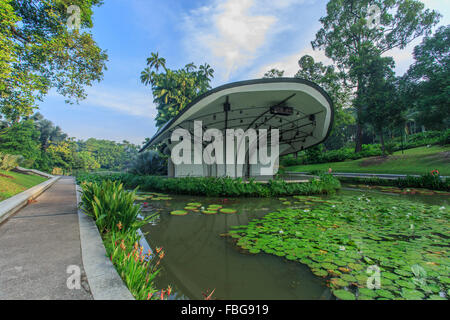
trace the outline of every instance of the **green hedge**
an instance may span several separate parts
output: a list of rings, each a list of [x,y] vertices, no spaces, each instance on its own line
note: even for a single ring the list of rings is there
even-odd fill
[[[105,180],[120,181],[126,188],[133,189],[137,187],[141,190],[145,191],[164,192],[176,194],[182,194],[212,196],[245,197],[271,197],[283,195],[305,195],[327,193],[333,193],[340,188],[339,180],[328,174],[321,175],[320,178],[306,183],[288,183],[283,180],[278,179],[269,181],[269,183],[259,183],[252,180],[245,184],[241,179],[223,178],[201,177],[173,178],[168,178],[157,176],[145,176],[122,173],[120,174],[101,175],[91,174],[80,174],[77,178],[79,183],[84,181],[91,182],[100,182]]]
[[[430,174],[425,174],[419,177],[409,176],[404,178],[394,179],[367,178],[345,177],[339,177],[339,180],[344,183],[363,184],[367,185],[371,185],[392,186],[402,188],[424,188],[432,190],[450,191],[450,179],[444,179],[438,176],[434,176]]]

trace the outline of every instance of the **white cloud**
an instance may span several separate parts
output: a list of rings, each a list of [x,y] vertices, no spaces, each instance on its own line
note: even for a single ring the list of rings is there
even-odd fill
[[[157,112],[152,100],[153,100],[151,94],[145,94],[141,92],[114,88],[102,87],[97,87],[95,88],[89,88],[87,91],[88,96],[86,100],[82,101],[81,104],[88,105],[92,105],[110,109],[129,115],[149,118],[150,119],[155,119]]]
[[[211,62],[219,75],[226,80],[236,71],[249,66],[260,56],[263,49],[275,35],[291,27],[289,23],[283,20],[284,14],[291,6],[306,3],[311,3],[313,0],[232,0],[221,1],[217,0],[212,4],[191,10],[185,18],[185,25],[187,33],[186,44],[189,52],[194,56]]]
[[[208,7],[204,7],[191,11],[190,16],[186,20],[191,30],[190,34],[196,35],[190,45],[198,46],[198,49],[202,50],[206,49],[212,56],[214,65],[224,65],[224,77],[228,78],[232,72],[245,65],[254,58],[257,51],[266,42],[266,37],[270,27],[277,21],[276,17],[265,15],[250,15],[249,10],[254,4],[254,0],[229,0],[223,3],[217,3]]]

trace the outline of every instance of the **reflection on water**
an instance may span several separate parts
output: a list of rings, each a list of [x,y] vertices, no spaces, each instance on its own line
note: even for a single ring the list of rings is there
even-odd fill
[[[149,202],[149,212],[160,211],[160,216],[156,221],[144,227],[142,231],[147,234],[146,239],[152,248],[163,247],[166,254],[163,260],[163,271],[155,284],[159,287],[166,287],[169,283],[176,290],[175,299],[203,299],[202,293],[216,289],[212,298],[221,299],[330,299],[332,296],[323,279],[314,276],[307,266],[272,255],[261,253],[254,255],[242,253],[233,243],[232,239],[220,236],[229,230],[230,226],[245,225],[252,219],[262,217],[267,213],[285,207],[278,199],[252,198],[230,199],[172,195],[173,200]],[[238,214],[224,214],[208,215],[192,212],[185,216],[171,216],[170,211],[182,209],[190,202],[199,202],[205,207],[210,204],[220,204],[227,208],[238,209]],[[418,196],[392,195],[401,199],[406,198],[433,204],[446,205],[448,196]],[[341,194],[354,195],[372,192],[368,190],[342,190]],[[391,197],[391,195],[379,195],[385,197]]]

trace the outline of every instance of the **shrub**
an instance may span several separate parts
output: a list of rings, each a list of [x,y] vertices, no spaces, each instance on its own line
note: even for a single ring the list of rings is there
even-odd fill
[[[154,176],[142,176],[130,174],[114,174],[106,175],[84,174],[77,177],[78,181],[93,181],[97,182],[105,180],[118,181],[122,183],[127,188],[134,188],[138,187],[142,190],[148,191],[165,192],[180,194],[215,196],[244,197],[270,197],[282,195],[290,195],[332,193],[340,188],[339,180],[330,175],[321,175],[320,179],[311,181],[306,183],[289,183],[283,180],[279,179],[272,180],[267,183],[259,183],[252,180],[245,184],[241,178],[236,179],[225,177],[216,178],[214,177],[197,177],[175,178],[169,178]]]
[[[23,157],[19,155],[17,155],[5,154],[0,152],[0,169],[3,170],[8,171],[18,166],[20,166],[19,165],[23,159]]]
[[[136,196],[135,191],[129,193],[123,189],[123,185],[113,181],[106,180],[99,183],[82,183],[81,186],[83,192],[81,198],[84,212],[94,219],[100,232],[105,233],[113,229],[120,223],[124,231],[137,231],[142,225],[146,224],[151,217],[138,221],[138,217],[140,212],[140,207],[134,203]]]
[[[156,254],[152,254],[151,250],[147,255],[143,251],[144,247],[137,245],[141,237],[137,232],[140,227],[148,223],[155,215],[139,220],[140,207],[134,204],[136,196],[136,191],[128,192],[123,189],[123,185],[113,181],[105,180],[101,182],[88,182],[80,184],[83,192],[81,198],[83,211],[94,219],[98,228],[102,235],[107,253],[122,279],[136,299],[164,299],[164,292],[169,296],[171,291],[170,285],[166,290],[161,290],[160,294],[156,295],[157,291],[152,284],[159,271],[158,267],[165,252],[158,248]]]
[[[63,171],[62,168],[55,167],[54,169],[53,167],[52,174],[53,175],[63,175]]]
[[[130,169],[130,173],[144,175],[163,175],[167,174],[167,160],[163,157],[156,151],[151,150],[143,153],[139,154],[134,161]]]
[[[347,183],[353,183],[371,185],[393,186],[401,188],[424,188],[434,190],[450,191],[450,178],[442,178],[437,171],[436,169],[431,172],[418,177],[414,176],[406,176],[405,178],[391,179],[369,178],[339,177],[339,181]]]

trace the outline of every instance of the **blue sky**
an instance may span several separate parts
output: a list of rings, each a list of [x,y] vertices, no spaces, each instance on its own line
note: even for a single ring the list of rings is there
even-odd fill
[[[93,34],[100,47],[107,50],[109,58],[103,81],[87,88],[88,98],[77,105],[66,105],[63,98],[52,91],[39,106],[39,112],[59,126],[72,137],[86,139],[90,137],[119,141],[126,140],[139,144],[147,137],[151,137],[156,131],[154,120],[156,111],[150,89],[139,82],[139,76],[150,53],[158,51],[166,60],[169,68],[179,68],[190,62],[198,64],[209,63],[215,70],[213,87],[229,82],[261,77],[272,66],[286,71],[285,76],[293,76],[297,70],[297,61],[303,54],[309,54],[326,63],[331,63],[321,51],[315,52],[311,49],[310,42],[320,27],[319,18],[326,13],[326,0],[165,0],[107,0],[104,5],[95,9]],[[390,53],[396,60],[398,74],[403,74],[412,62],[411,49],[421,41],[417,40],[404,50],[394,50]],[[449,24],[450,7],[445,0],[423,0],[427,7],[438,10],[443,16],[440,25]]]

